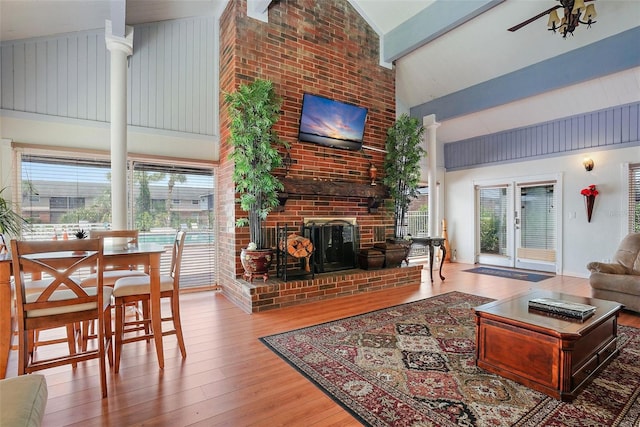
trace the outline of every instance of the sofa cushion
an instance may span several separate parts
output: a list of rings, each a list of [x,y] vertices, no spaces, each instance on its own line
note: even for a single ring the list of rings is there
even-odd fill
[[[41,426],[44,415],[48,396],[46,381],[44,375],[36,374],[31,374],[0,380],[0,426],[5,427],[22,427]]]
[[[603,273],[592,273],[589,279],[590,284],[592,288],[617,292],[636,296],[636,297],[640,298],[640,276],[632,275],[614,275]]]
[[[614,256],[613,261],[614,263],[618,263],[626,269],[626,274],[633,274],[640,275],[640,233],[630,233],[622,240]]]

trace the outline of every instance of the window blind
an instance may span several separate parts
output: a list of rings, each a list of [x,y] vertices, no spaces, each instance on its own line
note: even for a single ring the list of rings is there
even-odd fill
[[[541,186],[521,188],[521,211],[522,215],[521,222],[521,233],[520,244],[522,248],[545,249],[555,249],[556,245],[556,218],[554,192],[554,185],[548,185],[546,186]]]
[[[629,164],[629,175],[628,177],[629,187],[628,196],[629,194],[628,204],[629,232],[640,232],[640,163],[638,164]]]
[[[187,229],[187,237],[184,250],[181,274],[181,287],[216,285],[217,279],[214,252],[214,168],[181,166],[174,164],[139,162],[130,160],[128,166],[129,173],[128,202],[128,227],[140,229],[140,242],[151,242],[165,245],[167,250],[162,259],[162,275],[169,272],[171,261],[171,249],[176,230]],[[24,234],[25,238],[42,240],[72,238],[77,230],[106,229],[111,228],[111,177],[110,158],[105,154],[75,153],[22,148],[16,151],[18,168],[16,172],[21,194],[20,203],[21,214],[31,225]]]

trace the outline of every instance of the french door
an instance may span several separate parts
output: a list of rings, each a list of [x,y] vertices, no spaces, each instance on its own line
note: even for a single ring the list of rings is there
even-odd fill
[[[476,258],[478,263],[482,264],[527,269],[554,273],[559,271],[559,250],[560,210],[558,192],[558,179],[523,179],[510,181],[480,184],[476,185]]]

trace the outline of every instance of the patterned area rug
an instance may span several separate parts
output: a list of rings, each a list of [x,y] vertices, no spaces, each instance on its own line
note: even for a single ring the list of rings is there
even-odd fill
[[[640,420],[640,329],[619,326],[620,355],[571,403],[564,403],[511,381],[475,367],[475,318],[472,308],[492,300],[459,292],[452,292],[447,294],[293,331],[265,337],[260,340],[314,383],[362,423],[369,426],[558,426],[605,426],[638,427]]]
[[[478,267],[471,269],[467,270],[463,270],[463,271],[480,274],[488,275],[532,282],[538,282],[555,276],[551,275],[539,274],[515,270],[509,270],[485,267]]]

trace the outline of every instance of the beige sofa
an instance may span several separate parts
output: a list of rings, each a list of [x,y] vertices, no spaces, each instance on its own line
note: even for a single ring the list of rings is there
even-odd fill
[[[0,380],[0,427],[36,427],[41,426],[45,410],[48,396],[47,384],[44,375],[36,374],[31,374]]]
[[[591,273],[589,281],[593,291],[593,297],[601,299],[615,301],[624,304],[625,308],[640,313],[640,233],[630,233],[621,242],[613,258],[612,263],[590,262],[586,267]]]

